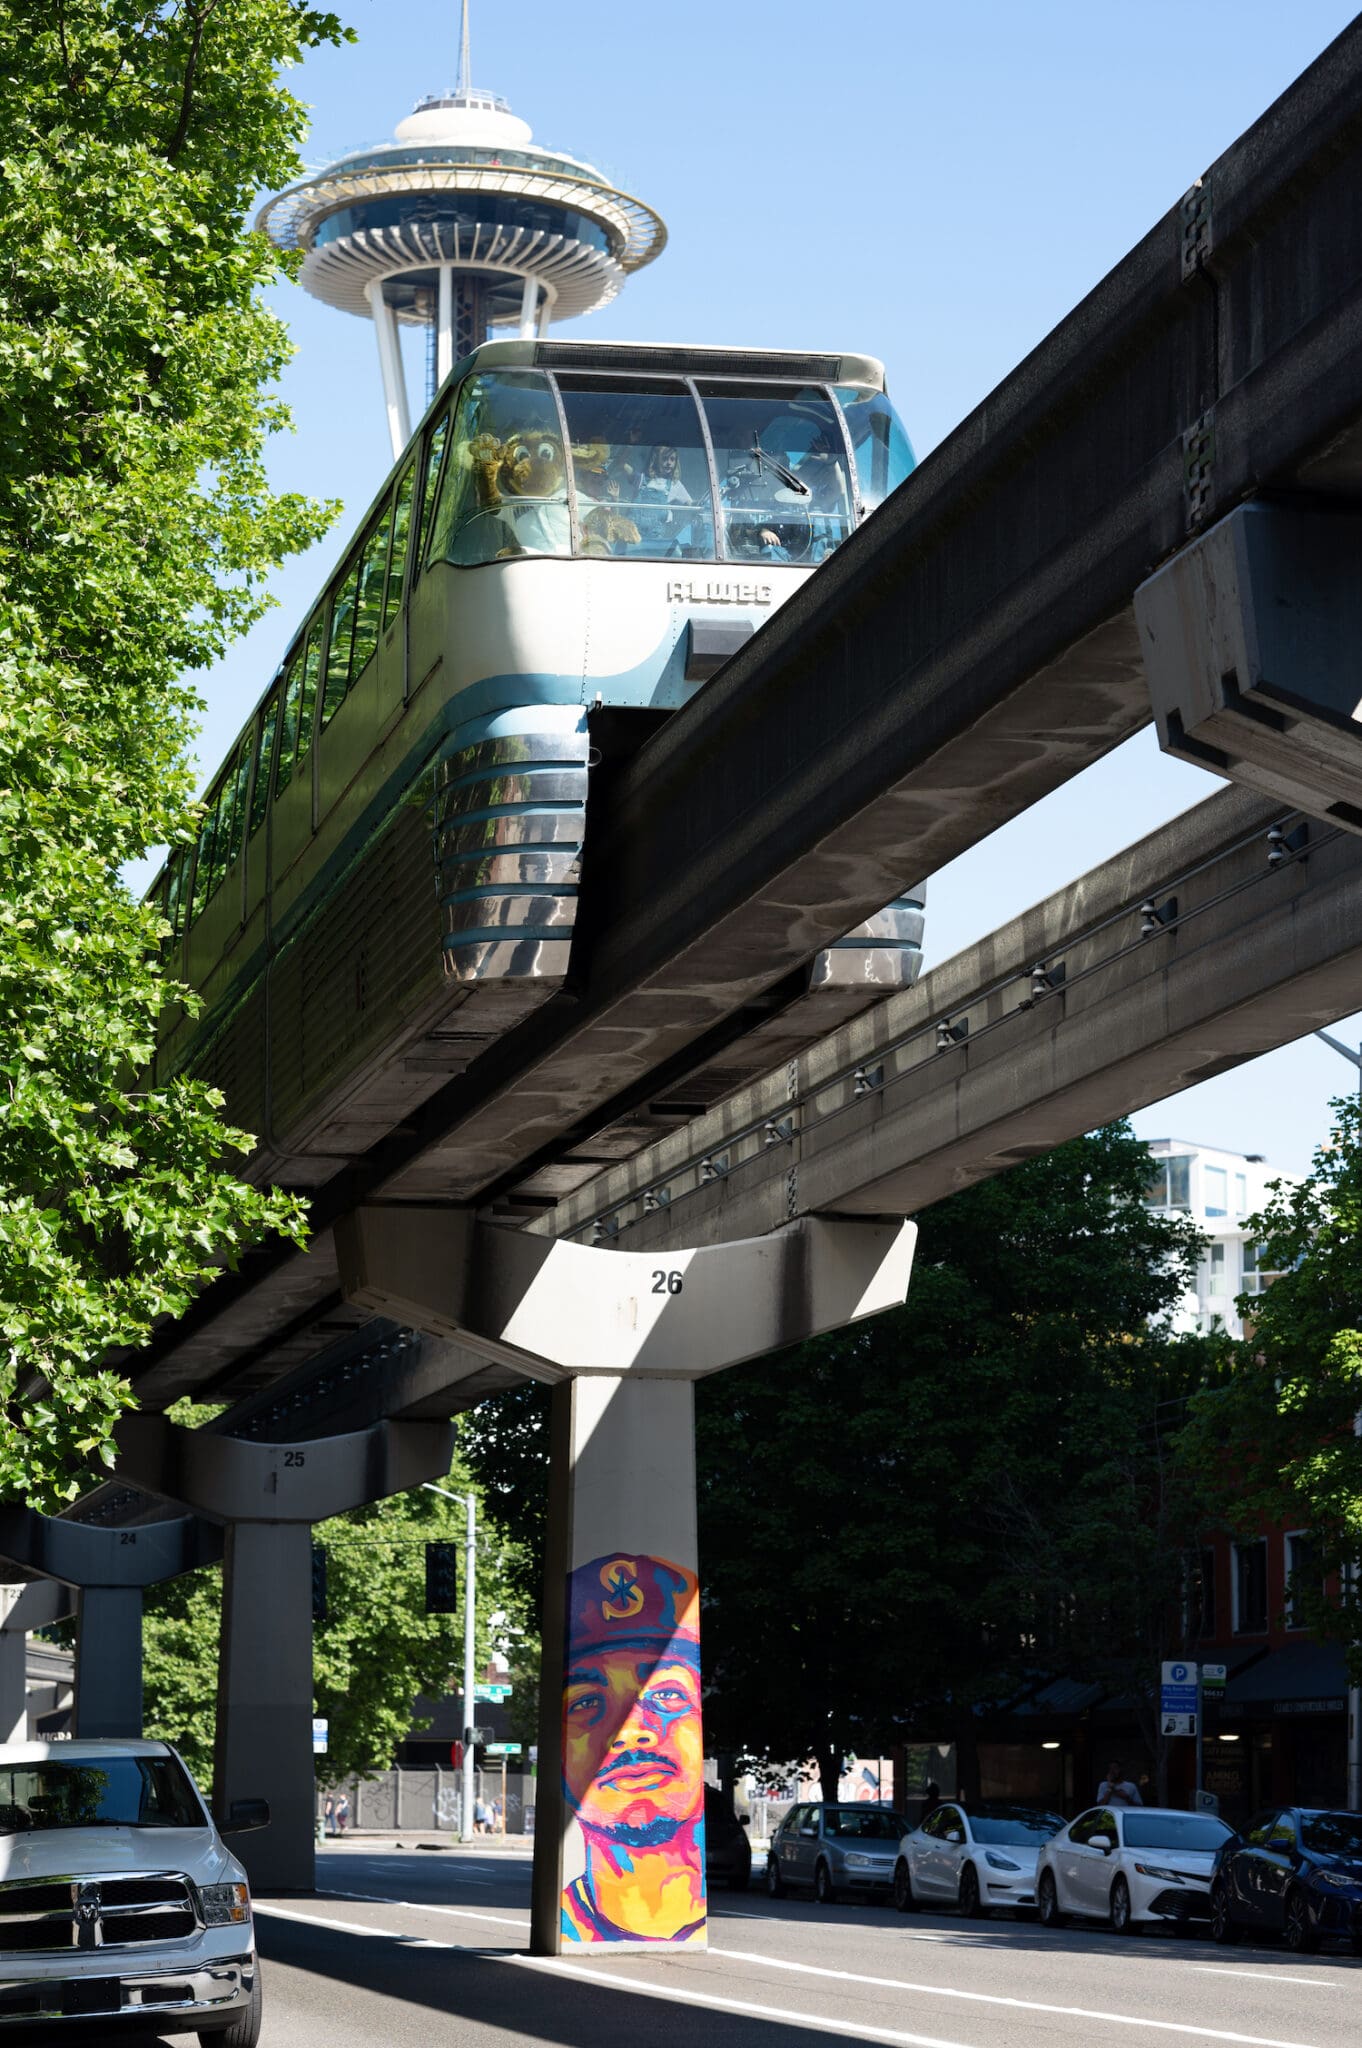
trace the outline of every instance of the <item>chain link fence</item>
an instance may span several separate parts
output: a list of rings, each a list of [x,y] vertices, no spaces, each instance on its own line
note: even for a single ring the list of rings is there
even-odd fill
[[[326,1800],[333,1802],[332,1833],[427,1831],[459,1834],[461,1819],[462,1773],[437,1767],[393,1769],[369,1779],[353,1778],[317,1792],[316,1812],[319,1824],[326,1830]],[[507,1772],[504,1783],[500,1770],[485,1769],[474,1774],[474,1798],[483,1800],[494,1813],[490,1832],[523,1835],[533,1834],[534,1777],[522,1772]],[[348,1802],[348,1813],[342,1830],[335,1810],[343,1796]]]

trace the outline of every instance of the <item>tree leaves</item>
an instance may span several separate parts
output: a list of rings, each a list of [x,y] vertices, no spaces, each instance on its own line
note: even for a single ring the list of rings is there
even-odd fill
[[[345,35],[334,15],[285,0],[196,0],[150,11],[121,0],[16,0],[0,18],[0,970],[0,1493],[51,1508],[80,1492],[131,1395],[126,1381],[98,1361],[143,1342],[157,1318],[180,1312],[218,1267],[267,1230],[302,1236],[302,1205],[240,1178],[254,1139],[222,1124],[218,1095],[187,1078],[140,1090],[163,1005],[196,999],[163,983],[158,957],[164,926],[154,906],[132,901],[118,876],[129,861],[193,834],[187,749],[197,702],[183,672],[210,664],[262,611],[264,573],[323,533],[335,508],[269,492],[262,451],[288,418],[269,388],[289,350],[283,326],[258,300],[282,262],[243,217],[257,189],[295,176],[305,111],[277,78],[308,46]]]

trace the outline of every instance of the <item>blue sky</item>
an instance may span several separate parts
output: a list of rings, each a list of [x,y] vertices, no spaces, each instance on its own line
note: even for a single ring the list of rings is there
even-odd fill
[[[1300,0],[1288,8],[1262,0],[1031,0],[1031,5],[864,0],[849,14],[804,0],[689,0],[687,7],[472,0],[472,82],[501,92],[544,144],[589,159],[662,212],[670,245],[603,313],[556,331],[594,337],[863,350],[881,357],[920,456],[932,450],[1349,22],[1349,5]],[[298,347],[284,381],[297,432],[274,443],[270,465],[276,485],[344,499],[348,512],[325,543],[275,578],[279,606],[206,678],[201,761],[206,776],[223,754],[389,465],[372,327],[281,286],[274,295]],[[928,956],[938,961],[1220,786],[1216,779],[1162,757],[1147,733],[935,877],[929,903]],[[457,0],[348,0],[360,45],[316,54],[291,81],[313,110],[310,163],[387,135],[420,95],[452,84],[457,65]],[[1338,1055],[1307,1039],[1139,1114],[1137,1130],[1263,1153],[1286,1171],[1302,1171],[1329,1129],[1328,1100],[1357,1080]],[[1361,1016],[1334,1027],[1351,1044],[1362,1038]]]

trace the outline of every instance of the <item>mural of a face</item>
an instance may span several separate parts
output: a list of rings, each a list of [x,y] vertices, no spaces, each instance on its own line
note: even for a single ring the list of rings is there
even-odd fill
[[[694,1574],[665,1560],[619,1554],[580,1567],[570,1579],[563,1709],[563,1778],[567,1799],[583,1830],[588,1868],[563,1894],[565,1937],[585,1941],[633,1940],[698,1941],[704,1935],[703,1758],[697,1586]]]

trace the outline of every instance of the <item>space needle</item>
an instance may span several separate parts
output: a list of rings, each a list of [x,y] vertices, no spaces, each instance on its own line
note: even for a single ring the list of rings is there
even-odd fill
[[[301,179],[262,206],[255,223],[281,248],[304,251],[300,283],[329,306],[374,320],[387,419],[395,456],[410,438],[411,416],[398,336],[399,324],[423,327],[427,335],[427,400],[457,362],[500,327],[527,339],[546,332],[551,321],[577,318],[610,303],[628,275],[655,259],[665,245],[666,228],[656,211],[616,186],[587,162],[542,148],[503,98],[470,85],[468,0],[462,0],[460,65],[454,92],[424,97],[387,142],[356,151]]]

